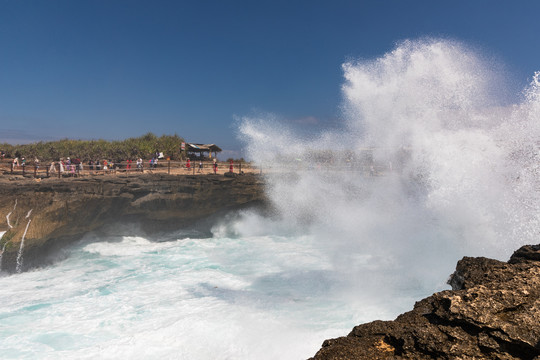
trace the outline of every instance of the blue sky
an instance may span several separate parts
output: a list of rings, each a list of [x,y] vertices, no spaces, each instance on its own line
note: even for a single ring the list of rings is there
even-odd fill
[[[341,85],[343,81],[341,66],[347,60],[376,58],[393,49],[397,41],[425,37],[440,37],[463,41],[500,62],[513,80],[517,91],[528,83],[535,70],[540,70],[539,21],[540,1],[417,1],[413,0],[331,1],[234,1],[48,0],[0,0],[0,142],[18,143],[62,138],[89,139],[119,139],[142,135],[150,131],[158,135],[176,133],[191,142],[215,143],[227,150],[240,150],[242,145],[236,137],[235,118],[269,112],[277,115],[304,131],[313,131],[340,125]]]

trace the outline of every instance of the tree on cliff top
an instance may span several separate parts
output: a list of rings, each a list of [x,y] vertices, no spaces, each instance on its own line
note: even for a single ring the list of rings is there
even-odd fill
[[[80,140],[62,139],[57,141],[45,142],[40,142],[22,145],[0,144],[0,149],[6,153],[6,157],[12,158],[18,153],[30,160],[36,157],[43,161],[56,161],[62,158],[72,157],[73,158],[79,158],[83,161],[105,159],[117,161],[140,158],[147,159],[152,157],[156,151],[162,152],[166,157],[170,157],[173,161],[185,158],[185,153],[181,151],[181,144],[186,141],[176,134],[172,135],[163,135],[159,137],[150,132],[140,137],[117,141],[95,140]]]

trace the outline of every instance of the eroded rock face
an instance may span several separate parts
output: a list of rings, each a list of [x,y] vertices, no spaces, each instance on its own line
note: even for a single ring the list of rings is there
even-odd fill
[[[234,177],[209,175],[205,176],[146,174],[135,175],[100,176],[64,179],[49,178],[38,181],[32,179],[0,178],[0,231],[7,231],[0,243],[0,250],[4,250],[1,264],[2,270],[13,272],[17,267],[17,257],[24,234],[24,261],[19,270],[24,270],[47,262],[48,254],[77,240],[85,233],[116,223],[137,223],[147,234],[152,234],[190,227],[219,213],[241,208],[265,204],[262,178],[250,174]]]
[[[456,268],[449,281],[453,289],[437,293],[416,303],[413,310],[399,316],[393,321],[377,321],[357,326],[345,337],[325,341],[317,354],[312,359],[323,360],[336,359],[540,359],[540,245],[522,247],[513,254],[508,263],[490,259],[466,257],[459,261]]]

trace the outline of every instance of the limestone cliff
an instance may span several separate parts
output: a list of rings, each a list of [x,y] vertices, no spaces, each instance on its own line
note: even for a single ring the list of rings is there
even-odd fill
[[[348,359],[462,359],[540,359],[540,245],[523,247],[514,253],[508,263],[485,258],[474,258],[466,257],[458,262],[456,270],[448,282],[454,289],[437,293],[416,303],[413,310],[400,316],[393,321],[377,321],[357,326],[345,337],[325,341],[313,360]]]
[[[186,175],[180,176],[149,174],[132,175],[99,176],[63,179],[50,178],[39,181],[17,177],[4,177],[0,179],[0,231],[7,231],[0,242],[0,250],[4,250],[2,257],[2,270],[13,272],[17,267],[17,257],[21,242],[24,238],[23,256],[24,262],[18,266],[20,271],[45,263],[48,254],[77,240],[85,233],[116,223],[137,223],[149,234],[188,227],[221,212],[264,203],[262,179],[256,175],[245,175],[230,177],[212,175],[196,176]]]

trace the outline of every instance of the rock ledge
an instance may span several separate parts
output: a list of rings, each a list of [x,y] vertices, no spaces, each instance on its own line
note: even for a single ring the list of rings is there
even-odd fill
[[[1,270],[11,272],[20,271],[50,263],[58,251],[78,240],[87,232],[124,224],[136,224],[144,234],[158,234],[192,227],[228,211],[247,207],[265,205],[262,177],[253,174],[231,177],[219,175],[184,175],[138,174],[132,175],[92,176],[79,178],[59,179],[52,178],[39,180],[13,177],[0,177],[0,231],[7,231],[0,240]],[[19,257],[21,247],[24,253]],[[208,231],[210,225],[204,227]]]

